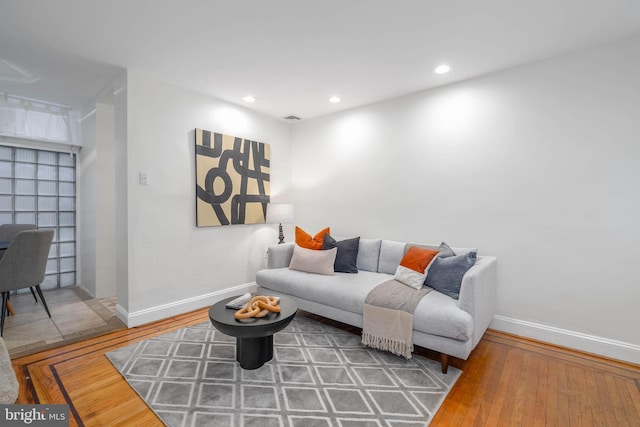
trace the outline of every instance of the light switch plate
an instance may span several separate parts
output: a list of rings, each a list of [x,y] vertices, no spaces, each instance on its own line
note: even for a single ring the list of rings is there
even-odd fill
[[[141,185],[149,185],[149,176],[148,172],[140,172],[139,177],[139,181]]]

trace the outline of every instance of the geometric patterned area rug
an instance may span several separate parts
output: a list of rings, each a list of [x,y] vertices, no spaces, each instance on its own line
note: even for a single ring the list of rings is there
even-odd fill
[[[198,426],[323,427],[330,426],[353,427],[385,426],[392,427],[427,426],[460,374],[460,370],[450,366],[447,375],[441,373],[440,363],[417,355],[408,360],[398,356],[363,346],[359,336],[299,315],[289,326],[274,336],[274,357],[261,368],[254,370],[243,370],[235,359],[235,338],[223,334],[206,322],[174,331],[106,353],[111,362],[154,412],[169,426]]]

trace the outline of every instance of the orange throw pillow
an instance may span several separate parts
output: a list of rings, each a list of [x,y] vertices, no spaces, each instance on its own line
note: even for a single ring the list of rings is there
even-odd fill
[[[330,227],[326,227],[320,231],[313,237],[308,233],[297,226],[295,228],[295,243],[302,247],[307,249],[320,250],[322,249],[323,240],[325,234],[330,234]]]
[[[436,250],[423,249],[412,245],[408,250],[402,259],[396,271],[394,278],[403,283],[416,289],[420,289],[423,285],[426,278],[429,264],[435,259],[439,252]]]

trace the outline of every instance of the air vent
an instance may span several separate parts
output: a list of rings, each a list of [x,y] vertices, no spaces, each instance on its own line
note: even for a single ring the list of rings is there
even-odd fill
[[[293,115],[290,115],[283,118],[286,120],[294,121],[301,120],[301,118],[297,116]]]

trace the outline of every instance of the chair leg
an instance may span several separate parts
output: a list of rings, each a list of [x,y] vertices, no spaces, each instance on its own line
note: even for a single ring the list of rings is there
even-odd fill
[[[0,312],[0,336],[2,336],[3,332],[5,316],[7,310],[8,292],[3,292],[2,295],[2,306]]]
[[[15,315],[15,313],[12,306],[9,297],[7,300],[7,313],[10,317],[11,316]]]
[[[33,287],[30,287],[30,290],[34,298],[36,303],[38,302],[38,300],[35,292]]]
[[[42,302],[49,317],[51,318],[51,314],[50,313],[45,299],[41,290],[40,285],[36,285],[36,290]]]

